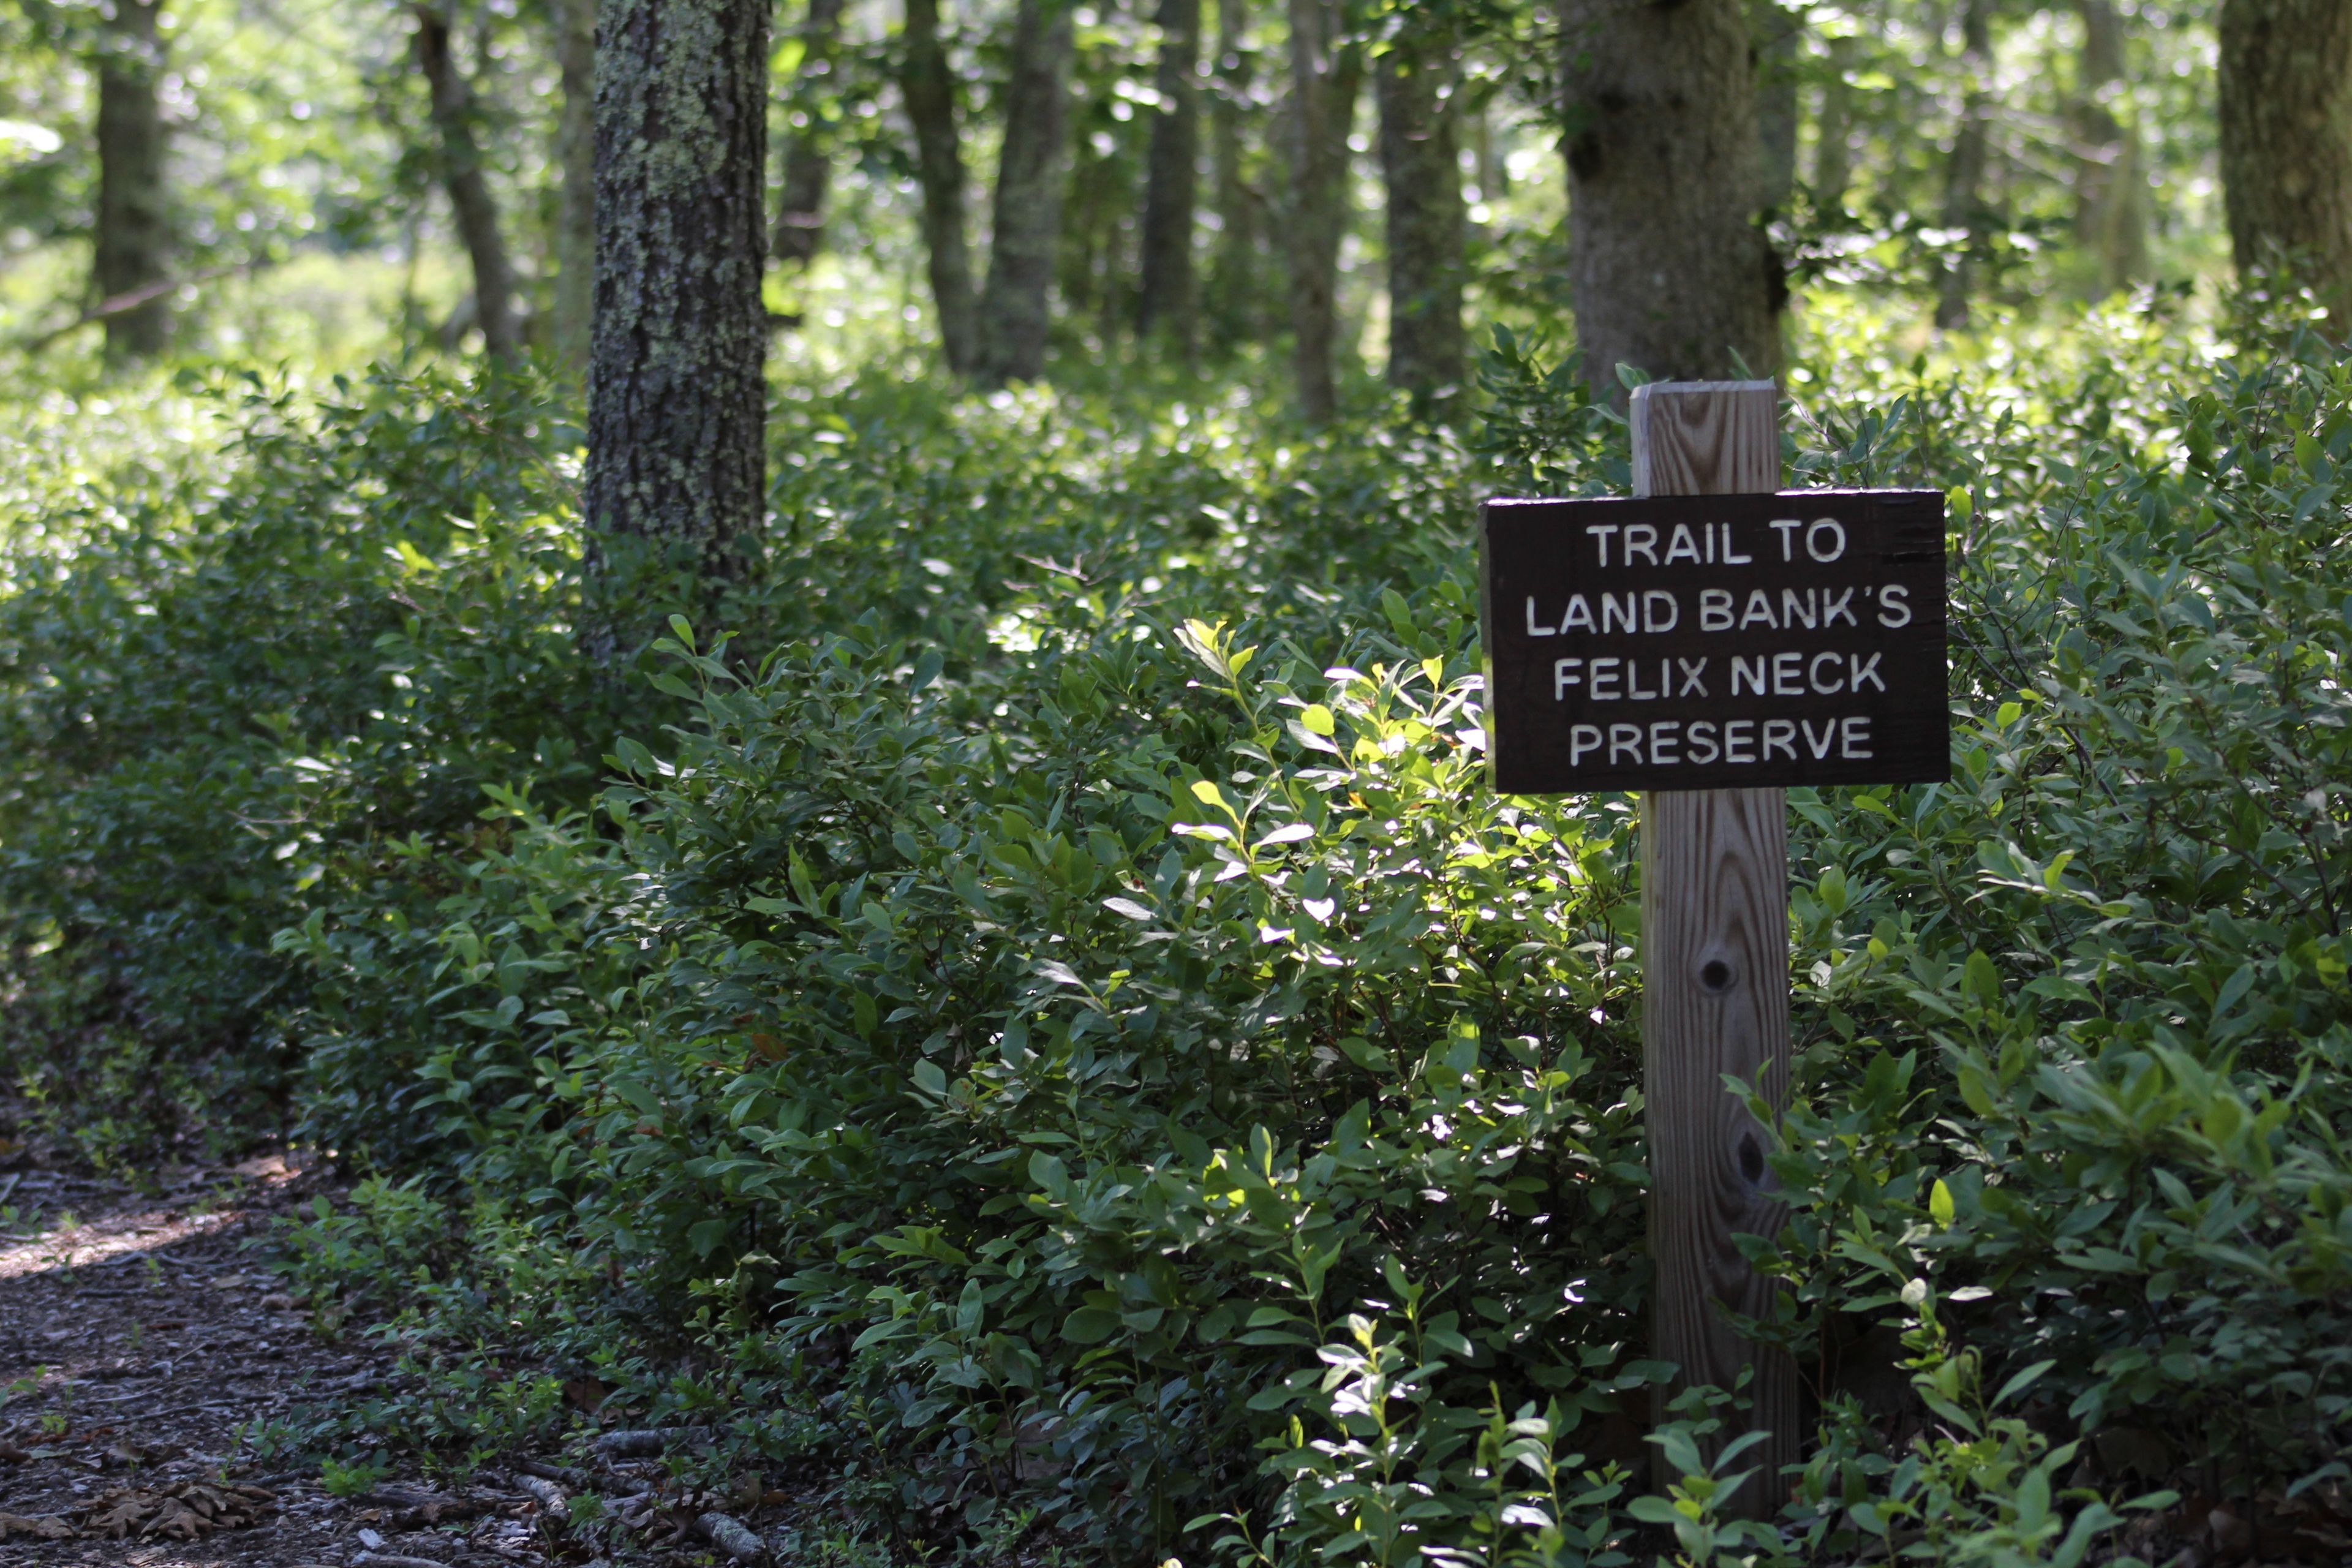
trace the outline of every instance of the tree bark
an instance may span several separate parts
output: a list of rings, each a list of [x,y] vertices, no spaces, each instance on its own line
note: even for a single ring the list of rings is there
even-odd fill
[[[1300,414],[1311,424],[1326,423],[1336,414],[1337,260],[1347,216],[1349,140],[1362,74],[1361,47],[1339,38],[1339,20],[1334,0],[1289,0],[1291,77],[1288,119],[1291,193],[1286,221],[1295,377]]]
[[[1761,183],[1758,205],[1768,216],[1786,213],[1795,188],[1798,132],[1798,50],[1802,21],[1774,0],[1750,0],[1751,26],[1756,64]]]
[[[2284,266],[2330,310],[2330,331],[2340,337],[2352,321],[2352,6],[2342,0],[2224,0],[2220,19],[2220,115],[2221,159],[2233,254],[2242,279]]]
[[[906,0],[905,48],[899,85],[916,143],[918,177],[922,195],[922,225],[929,279],[946,362],[951,374],[970,375],[976,367],[978,336],[966,225],[966,176],[961,156],[953,80],[939,37],[938,0]]]
[[[1156,18],[1162,35],[1155,86],[1160,102],[1151,121],[1147,165],[1147,191],[1142,223],[1138,329],[1139,336],[1164,335],[1191,361],[1196,342],[1195,287],[1192,244],[1197,187],[1200,0],[1160,0]]]
[[[1939,329],[1965,328],[1969,320],[1978,261],[1990,229],[1982,195],[1989,153],[1991,0],[1965,0],[1962,14],[1964,89],[1961,113],[1948,169],[1942,227],[1962,232],[1961,247],[1948,259],[1942,270],[1935,321]]]
[[[1747,16],[1741,0],[1688,0],[1668,6],[1638,0],[1562,0],[1571,300],[1588,379],[1604,395],[1620,395],[1615,368],[1622,363],[1663,378],[1698,380],[1774,374],[1780,359],[1777,316],[1781,295],[1778,263],[1755,216],[1760,182],[1759,136]]]
[[[770,251],[775,259],[806,267],[822,246],[824,213],[833,165],[832,142],[804,89],[812,79],[831,83],[839,38],[843,0],[811,0],[802,30],[803,53],[795,95],[801,100],[784,159],[782,193]]]
[[[520,348],[520,333],[514,308],[515,275],[502,236],[495,196],[489,187],[475,133],[473,100],[451,51],[447,16],[430,5],[414,4],[415,58],[429,88],[432,117],[440,144],[440,170],[472,268],[477,321],[483,333],[485,350],[493,359],[510,360]]]
[[[590,356],[594,299],[595,247],[594,163],[595,0],[556,0],[557,54],[563,98],[556,135],[556,158],[562,177],[555,241],[557,263],[554,305],[554,347],[559,361],[570,374],[585,379]]]
[[[1848,37],[1836,37],[1827,43],[1829,70],[1820,103],[1811,192],[1813,209],[1820,214],[1842,213],[1852,177],[1853,89],[1845,78],[1852,63],[1853,41]]]
[[[1380,145],[1385,190],[1390,308],[1388,383],[1411,394],[1416,411],[1426,412],[1437,395],[1462,382],[1465,358],[1462,304],[1465,220],[1457,147],[1454,68],[1449,39],[1427,30],[1408,28],[1372,66],[1380,119]]]
[[[2079,68],[2075,132],[2083,153],[2077,166],[2076,240],[2096,265],[2095,293],[2103,298],[2143,275],[2147,268],[2147,198],[2137,132],[2116,115],[2109,102],[2126,76],[2124,21],[2113,0],[2076,0],[2085,34]]]
[[[1006,97],[1007,111],[993,202],[991,261],[981,306],[978,377],[986,385],[1036,379],[1043,372],[1050,324],[1050,301],[1058,239],[1066,141],[1067,79],[1075,37],[1071,0],[1019,0]]]
[[[1213,340],[1221,350],[1263,336],[1264,313],[1258,296],[1259,255],[1265,226],[1262,221],[1263,193],[1251,183],[1245,168],[1244,111],[1254,85],[1253,58],[1245,49],[1248,0],[1217,0],[1218,34],[1214,71],[1217,86],[1211,108],[1212,159],[1218,231],[1211,278],[1211,319]]]
[[[591,573],[607,578],[654,555],[692,566],[707,580],[737,574],[763,524],[765,385],[761,368],[768,340],[762,302],[768,0],[602,0],[596,104],[596,284],[586,490]]]
[[[100,305],[146,290],[149,297],[131,308],[105,315],[106,357],[115,361],[150,357],[165,348],[172,329],[168,279],[170,239],[164,170],[167,134],[157,91],[165,56],[159,28],[161,0],[116,0],[102,9],[98,58],[99,95],[96,131],[100,188],[94,238],[93,280]]]

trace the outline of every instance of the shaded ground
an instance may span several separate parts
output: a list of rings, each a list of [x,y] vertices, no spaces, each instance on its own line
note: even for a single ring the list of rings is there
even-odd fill
[[[806,1499],[772,1489],[766,1476],[747,1471],[720,1489],[697,1491],[671,1473],[664,1450],[693,1448],[700,1434],[613,1431],[573,1455],[514,1456],[457,1484],[400,1468],[332,1494],[318,1462],[265,1458],[251,1433],[298,1410],[399,1389],[394,1355],[350,1322],[325,1337],[264,1266],[258,1247],[275,1218],[333,1186],[329,1175],[273,1154],[230,1167],[165,1170],[152,1194],[55,1169],[0,1169],[0,1566],[82,1563],[136,1568],[460,1568],[469,1564],[693,1565],[735,1562],[872,1560],[825,1529]]]
[[[228,1169],[169,1172],[159,1195],[38,1169],[0,1174],[0,1212],[13,1205],[17,1222],[0,1233],[0,1564],[85,1563],[160,1568],[204,1565],[395,1564],[404,1556],[443,1563],[584,1561],[589,1553],[540,1518],[545,1506],[511,1479],[455,1491],[386,1478],[373,1494],[341,1499],[322,1490],[318,1467],[274,1474],[239,1437],[245,1425],[382,1385],[392,1359],[362,1337],[324,1342],[246,1245],[266,1233],[269,1218],[316,1190],[321,1179],[271,1155]]]

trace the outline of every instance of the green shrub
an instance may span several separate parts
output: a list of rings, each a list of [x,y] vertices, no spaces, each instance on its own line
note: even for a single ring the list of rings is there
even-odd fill
[[[2162,1426],[2174,1470],[2219,1498],[2339,1481],[2346,1443],[2346,712],[2352,363],[2316,341],[2246,329],[2238,362],[2158,314],[2092,320],[2071,345],[2000,342],[1979,365],[1893,364],[1832,335],[1807,357],[1784,453],[1794,483],[1933,485],[1952,500],[1956,773],[1949,785],[1790,794],[1797,1099],[1775,1159],[1790,1220],[1751,1253],[1790,1287],[1774,1322],[1822,1403],[1822,1442],[1774,1522],[1722,1518],[1737,1453],[1705,1465],[1700,1440],[1736,1425],[1738,1391],[1693,1390],[1650,1438],[1682,1480],[1637,1497],[1638,1427],[1665,1368],[1648,1358],[1633,808],[1627,799],[1497,800],[1483,784],[1468,520],[1481,487],[1621,487],[1624,426],[1528,342],[1496,343],[1476,440],[1370,423],[1317,437],[1263,426],[1244,400],[1139,410],[1045,391],[966,403],[877,376],[779,397],[769,552],[730,602],[688,620],[658,571],[625,591],[646,647],[603,674],[578,660],[563,433],[517,392],[379,388],[385,412],[303,415],[267,401],[259,435],[203,490],[260,520],[281,495],[366,496],[395,477],[429,406],[497,481],[350,523],[375,555],[319,563],[316,535],[285,522],[270,549],[177,545],[221,509],[152,512],[147,603],[241,605],[278,580],[298,628],[392,585],[412,601],[357,657],[314,630],[278,687],[182,675],[213,668],[167,637],[84,688],[140,721],[90,760],[42,660],[95,659],[127,563],[48,564],[69,613],[52,629],[16,595],[5,685],[31,747],[4,805],[20,963],[128,1041],[208,1025],[250,1064],[288,1038],[308,1135],[442,1194],[444,1231],[397,1325],[426,1391],[359,1414],[377,1432],[454,1454],[550,1436],[568,1422],[550,1378],[596,1368],[633,1421],[709,1420],[748,1454],[831,1454],[845,1498],[910,1547],[1006,1539],[1027,1511],[1100,1555],[1619,1563],[1649,1524],[1694,1562],[1900,1551],[1941,1561],[2074,1563],[2105,1542],[2144,1482],[2096,1468],[2102,1435]],[[1939,1429],[1860,1404],[1858,1360],[1901,1335],[1895,1381]],[[391,1277],[364,1237],[320,1217],[298,1268]],[[301,720],[247,733],[223,718],[249,689]],[[233,1015],[200,977],[253,974]]]
[[[469,830],[485,784],[530,775],[585,785],[603,740],[562,623],[577,547],[555,515],[572,482],[552,464],[553,413],[529,387],[385,379],[313,399],[254,382],[199,386],[189,420],[232,432],[221,456],[132,460],[14,503],[0,610],[0,910],[18,984],[35,1005],[12,1018],[9,1055],[67,1126],[111,1115],[167,1134],[193,1120],[214,1143],[233,1144],[268,1129],[290,1062],[284,1025],[302,997],[302,974],[272,949],[272,938],[327,891],[330,868],[421,833],[441,840]],[[166,1062],[143,1089],[128,1079]]]

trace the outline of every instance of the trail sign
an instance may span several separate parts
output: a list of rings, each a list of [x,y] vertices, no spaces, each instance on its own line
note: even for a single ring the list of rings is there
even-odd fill
[[[1945,780],[1948,775],[1942,498],[1930,491],[1780,491],[1777,390],[1771,382],[1644,384],[1629,405],[1634,500],[1489,502],[1483,518],[1482,626],[1487,658],[1487,746],[1495,788],[1511,794],[1641,789],[1642,1023],[1650,1175],[1649,1244],[1654,1268],[1650,1355],[1675,1365],[1677,1384],[1747,1385],[1748,1408],[1705,1448],[1714,1456],[1744,1427],[1764,1437],[1737,1460],[1749,1477],[1717,1504],[1732,1516],[1772,1517],[1786,1498],[1785,1473],[1801,1461],[1807,1406],[1799,1370],[1784,1352],[1742,1340],[1731,1315],[1764,1320],[1776,1313],[1778,1287],[1747,1263],[1738,1237],[1780,1234],[1787,1213],[1767,1155],[1775,1132],[1725,1088],[1727,1075],[1751,1085],[1774,1121],[1787,1098],[1790,1044],[1785,785]]]
[[[1932,490],[1846,490],[1486,502],[1482,518],[1484,626],[1488,668],[1487,745],[1495,788],[1515,794],[1945,781],[1948,776],[1943,496]]]

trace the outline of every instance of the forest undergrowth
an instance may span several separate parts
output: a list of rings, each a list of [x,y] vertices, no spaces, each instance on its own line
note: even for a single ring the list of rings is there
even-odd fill
[[[2338,1550],[2351,1526],[2352,1268],[2352,846],[2347,846],[2352,361],[2284,312],[2215,328],[2161,294],[2052,329],[2012,324],[1956,358],[1890,357],[1886,322],[1822,306],[1805,331],[1783,426],[1790,484],[1933,486],[1949,497],[1955,772],[1948,785],[1790,792],[1796,1093],[1774,1161],[1790,1220],[1750,1255],[1789,1287],[1768,1337],[1805,1369],[1819,1438],[1764,1521],[1725,1516],[1739,1458],[1700,1459],[1739,1392],[1698,1390],[1651,1426],[1638,1016],[1639,898],[1630,798],[1497,799],[1483,782],[1471,521],[1484,494],[1622,492],[1626,431],[1556,350],[1501,333],[1457,430],[1370,408],[1316,434],[1258,415],[1243,381],[1123,398],[1069,388],[971,398],[882,371],[775,388],[770,534],[745,579],[712,591],[661,563],[583,578],[576,410],[551,386],[398,373],[313,387],[193,374],[152,403],[25,396],[0,465],[0,909],[18,1129],[132,1179],[163,1148],[222,1152],[274,1132],[329,1152],[360,1184],[282,1232],[279,1267],[322,1325],[379,1319],[425,1390],[325,1406],[247,1441],[345,1468],[387,1445],[451,1469],[622,1428],[704,1428],[678,1466],[793,1475],[825,1493],[866,1559],[1535,1563],[1906,1560],[1998,1564]],[[611,666],[582,655],[588,623],[644,628]]]

